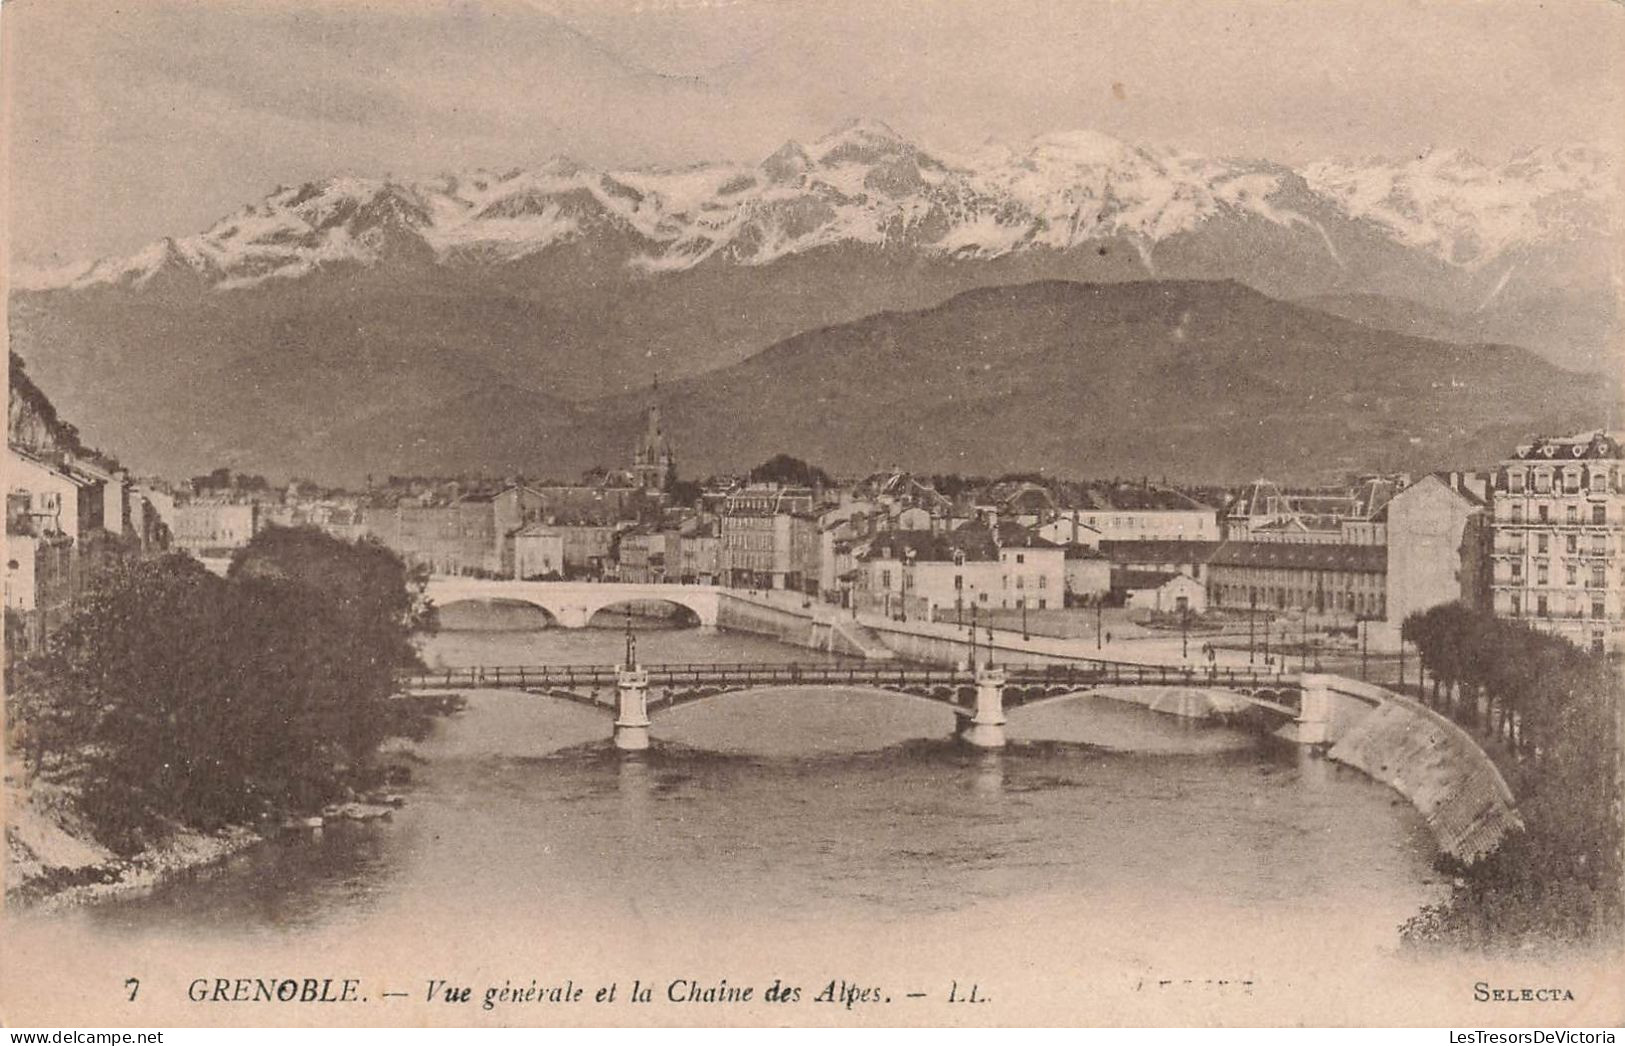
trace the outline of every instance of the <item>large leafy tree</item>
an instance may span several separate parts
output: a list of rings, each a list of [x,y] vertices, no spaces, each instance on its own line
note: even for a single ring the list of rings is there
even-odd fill
[[[798,458],[785,454],[779,454],[749,471],[750,481],[764,483],[777,483],[796,486],[828,487],[833,485],[833,480],[825,471]]]
[[[291,662],[306,686],[306,723],[316,724],[352,764],[362,762],[382,738],[387,719],[381,704],[392,694],[400,671],[422,667],[411,635],[433,626],[433,615],[422,595],[425,577],[410,573],[397,555],[377,541],[346,542],[313,528],[269,527],[234,555],[228,576],[242,587],[242,598],[251,606],[307,606],[313,615],[307,624],[282,620],[255,625],[273,647],[267,656]],[[252,632],[243,641],[254,644]]]
[[[76,611],[53,636],[42,654],[18,666],[15,705],[25,757],[34,768],[75,788],[88,815],[114,844],[135,845],[157,817],[173,815],[202,822],[241,812],[234,793],[221,785],[220,741],[232,734],[236,704],[233,650],[226,633],[232,597],[229,584],[182,554],[117,565],[105,570]]]
[[[399,719],[385,706],[401,670],[419,664],[410,634],[433,623],[422,597],[422,579],[410,576],[397,556],[373,542],[347,543],[316,531],[271,528],[238,553],[227,578],[218,577],[184,554],[116,563],[101,574],[93,589],[40,655],[17,667],[15,739],[32,770],[73,789],[97,833],[111,845],[132,849],[173,822],[208,828],[269,812],[306,808],[342,795],[365,772],[379,742]]]

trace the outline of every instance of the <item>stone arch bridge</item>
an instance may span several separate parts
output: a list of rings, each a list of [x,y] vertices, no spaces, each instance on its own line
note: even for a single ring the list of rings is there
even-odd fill
[[[719,591],[715,586],[696,585],[497,580],[435,575],[428,582],[425,594],[435,605],[441,607],[460,602],[516,602],[536,606],[563,628],[585,628],[595,614],[602,610],[629,603],[659,601],[682,607],[695,615],[703,627],[715,627],[718,619]]]

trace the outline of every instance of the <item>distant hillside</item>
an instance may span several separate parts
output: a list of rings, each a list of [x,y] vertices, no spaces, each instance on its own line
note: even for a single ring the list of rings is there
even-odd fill
[[[1611,365],[1616,370],[1625,338],[1616,310],[1600,307],[1596,300],[1553,292],[1511,301],[1497,300],[1477,312],[1456,312],[1397,296],[1378,294],[1326,294],[1297,299],[1300,304],[1376,328],[1415,336],[1466,344],[1487,343],[1512,344],[1536,349],[1547,359],[1573,371],[1606,372]]]
[[[1602,424],[1615,386],[1554,367],[1523,349],[1433,341],[1370,328],[1227,281],[1158,281],[1093,284],[1046,281],[968,291],[921,311],[887,312],[789,337],[740,363],[661,385],[660,398],[683,476],[745,469],[783,451],[843,474],[888,467],[987,474],[1040,469],[1071,475],[1155,475],[1196,482],[1236,482],[1262,475],[1303,483],[1355,471],[1482,465],[1533,433],[1573,431]],[[358,309],[349,322],[362,336],[339,340],[330,311],[272,325],[276,354],[239,350],[231,340],[102,365],[92,358],[69,381],[79,418],[117,419],[118,446],[142,448],[138,466],[185,474],[220,465],[248,471],[354,482],[366,474],[491,471],[567,477],[591,465],[625,463],[648,401],[647,391],[576,403],[551,395],[545,366],[524,381],[472,362],[433,320],[446,315],[431,302],[419,302],[420,327],[412,339],[368,334],[370,310]],[[271,318],[249,314],[230,320],[243,328]]]
[[[1234,282],[1160,282],[1103,284],[1047,282],[966,292],[928,311],[881,315],[787,339],[740,365],[680,383],[664,396],[668,428],[687,467],[737,467],[781,448],[842,472],[894,464],[909,469],[993,473],[1012,468],[1039,468],[1085,475],[1164,473],[1185,480],[1237,481],[1263,475],[1306,481],[1352,470],[1438,467],[1490,462],[1532,432],[1574,430],[1599,424],[1615,391],[1596,378],[1562,371],[1522,349],[1487,345],[1467,347],[1392,334],[1267,297]],[[635,401],[605,415],[619,427],[630,425]]]

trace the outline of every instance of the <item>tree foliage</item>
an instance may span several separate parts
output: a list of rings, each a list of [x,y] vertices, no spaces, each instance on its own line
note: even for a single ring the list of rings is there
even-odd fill
[[[89,821],[108,844],[132,850],[173,822],[209,829],[279,811],[305,809],[338,797],[361,779],[394,718],[385,707],[399,672],[419,663],[410,633],[433,624],[398,557],[374,543],[349,544],[316,531],[270,528],[238,553],[225,579],[182,554],[132,561],[109,568],[40,655],[17,667],[18,743],[29,767],[75,788]]]
[[[825,471],[798,458],[781,453],[749,471],[749,479],[754,483],[777,483],[793,486],[824,487],[833,486],[833,480]]]
[[[1414,940],[1441,940],[1478,946],[1507,946],[1596,939],[1618,934],[1622,920],[1621,766],[1618,733],[1621,682],[1616,667],[1560,638],[1453,603],[1412,615],[1402,625],[1403,637],[1417,646],[1424,670],[1432,677],[1423,697],[1501,752],[1526,830],[1509,837],[1497,852],[1470,866],[1453,866],[1459,884],[1447,903],[1430,909],[1406,927]]]

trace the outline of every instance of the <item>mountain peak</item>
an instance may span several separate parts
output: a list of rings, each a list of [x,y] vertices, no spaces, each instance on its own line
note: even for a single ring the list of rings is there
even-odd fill
[[[895,130],[881,120],[867,117],[850,117],[840,123],[831,131],[818,140],[819,144],[824,144],[836,139],[859,137],[899,142],[903,140]]]
[[[850,163],[872,163],[885,158],[912,151],[913,147],[886,124],[878,120],[853,117],[814,143],[814,150],[820,163],[826,165]]]

